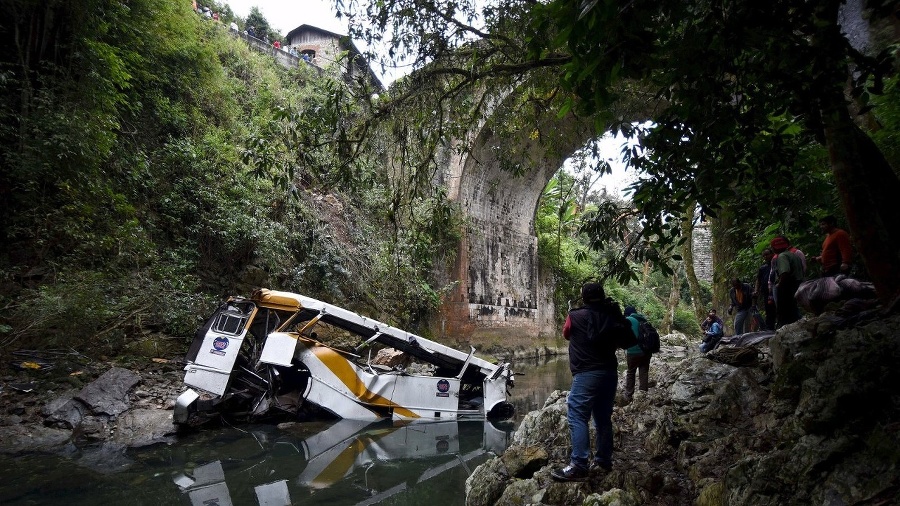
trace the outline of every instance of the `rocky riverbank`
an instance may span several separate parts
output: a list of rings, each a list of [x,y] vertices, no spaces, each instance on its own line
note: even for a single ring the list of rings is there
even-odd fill
[[[612,419],[615,427],[615,462],[612,472],[594,472],[586,483],[557,483],[550,479],[550,469],[565,464],[569,451],[569,434],[566,418],[565,392],[555,392],[541,410],[527,414],[507,452],[478,467],[466,483],[468,505],[558,504],[613,505],[800,505],[897,504],[900,499],[900,441],[900,399],[895,392],[900,380],[900,315],[871,310],[852,314],[829,313],[782,328],[773,338],[737,354],[734,348],[704,356],[681,335],[665,336],[664,350],[653,358],[650,391],[627,404],[620,398]]]
[[[93,360],[73,352],[45,352],[16,354],[0,385],[0,452],[9,455],[28,453],[48,453],[63,454],[100,452],[107,454],[135,447],[171,441],[175,434],[172,416],[174,400],[182,389],[180,372],[182,365],[179,360],[144,359],[127,367]]]
[[[630,404],[619,398],[613,417],[615,428],[615,463],[611,473],[596,472],[584,483],[555,483],[549,478],[550,469],[566,462],[570,450],[564,392],[555,392],[540,410],[527,414],[507,451],[477,468],[466,483],[468,505],[511,504],[725,505],[840,504],[883,505],[900,502],[900,415],[900,398],[895,394],[900,374],[900,315],[870,310],[852,314],[828,313],[784,328],[768,341],[749,346],[739,355],[729,348],[703,356],[684,335],[664,336],[664,349],[652,359],[650,392],[637,394]],[[182,362],[177,359],[144,359],[129,364],[92,361],[75,353],[44,354],[18,355],[5,362],[0,392],[0,452],[9,455],[42,453],[71,455],[102,468],[130,448],[173,440],[172,405],[181,388]]]

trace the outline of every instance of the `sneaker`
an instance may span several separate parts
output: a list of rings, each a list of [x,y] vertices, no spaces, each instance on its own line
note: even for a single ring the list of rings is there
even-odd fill
[[[551,473],[552,478],[558,481],[563,481],[576,482],[585,481],[588,477],[588,470],[582,467],[572,464],[560,469],[554,469]]]
[[[612,470],[612,464],[600,461],[594,460],[591,464],[591,470],[602,470],[608,472]]]

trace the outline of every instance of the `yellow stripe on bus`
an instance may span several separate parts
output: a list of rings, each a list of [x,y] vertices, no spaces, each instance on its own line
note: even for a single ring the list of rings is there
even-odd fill
[[[369,390],[356,374],[355,370],[347,360],[335,351],[323,346],[311,346],[312,351],[320,361],[327,366],[349,390],[363,402],[374,405],[392,407],[396,414],[409,418],[420,418],[417,414],[408,409],[398,405],[386,398]]]
[[[394,432],[401,427],[393,427],[380,431],[361,435],[346,448],[312,480],[313,484],[322,488],[329,486],[337,482],[346,476],[358,457],[370,446]]]

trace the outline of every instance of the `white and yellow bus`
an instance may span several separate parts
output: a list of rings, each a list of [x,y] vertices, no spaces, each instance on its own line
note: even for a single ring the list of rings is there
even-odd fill
[[[190,425],[221,415],[252,418],[280,412],[300,415],[311,409],[323,409],[341,418],[363,420],[392,419],[452,419],[470,417],[505,419],[513,416],[513,407],[506,397],[515,377],[508,363],[495,364],[475,356],[473,348],[466,353],[321,301],[293,293],[261,289],[247,298],[232,298],[222,304],[196,335],[187,355],[184,381],[188,388],[177,399],[174,415],[176,424]],[[433,374],[409,373],[404,368],[376,366],[370,362],[372,349],[377,347],[395,348],[417,362],[432,365]],[[340,349],[324,344],[336,335],[351,336],[357,344],[352,350]]]

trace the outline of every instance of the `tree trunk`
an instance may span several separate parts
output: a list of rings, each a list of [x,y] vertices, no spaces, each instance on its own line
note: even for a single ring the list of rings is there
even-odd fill
[[[820,107],[825,140],[832,172],[849,225],[851,236],[881,302],[887,305],[900,297],[900,222],[897,218],[897,199],[900,194],[900,179],[872,139],[854,122],[849,110],[844,87],[835,85],[830,87],[820,86],[822,92]],[[837,83],[849,77],[846,62],[842,59],[844,39],[836,36],[831,26],[839,26],[839,10],[842,2],[828,2],[823,8],[821,16],[832,24],[818,24],[821,31],[811,38],[813,48],[821,59],[815,66],[825,70],[834,69],[822,77]]]
[[[669,296],[664,317],[661,326],[664,333],[668,334],[673,331],[674,323],[674,315],[680,298],[678,269],[673,269],[671,290]]]
[[[712,292],[712,308],[716,309],[720,317],[724,320],[724,310],[729,306],[728,293],[729,284],[728,280],[731,275],[730,266],[740,248],[741,236],[737,236],[732,232],[736,221],[734,211],[728,208],[719,209],[718,217],[710,220],[711,225],[713,273]]]
[[[874,143],[851,119],[845,107],[833,107],[831,113],[824,115],[826,144],[828,148],[831,167],[849,225],[850,233],[880,300],[886,304],[900,296],[900,223],[897,217],[897,199],[900,194],[900,179]]]

